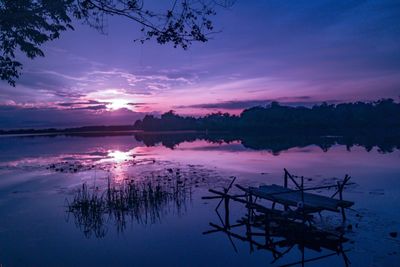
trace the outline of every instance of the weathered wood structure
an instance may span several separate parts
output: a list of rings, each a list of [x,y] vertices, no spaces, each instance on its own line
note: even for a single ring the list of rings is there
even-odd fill
[[[210,189],[214,196],[203,197],[203,199],[221,199],[215,210],[220,220],[221,225],[209,223],[213,229],[203,233],[206,234],[221,232],[226,233],[235,248],[232,238],[249,243],[251,252],[254,248],[267,250],[272,253],[275,262],[286,254],[297,244],[302,253],[301,261],[280,266],[290,266],[304,263],[335,255],[342,255],[346,267],[350,263],[341,244],[348,241],[343,232],[335,232],[319,229],[313,225],[313,213],[324,211],[342,212],[343,223],[346,219],[345,209],[351,207],[354,203],[343,199],[343,191],[350,178],[347,174],[343,181],[331,185],[308,188],[304,187],[304,177],[293,176],[285,169],[284,186],[274,185],[265,185],[257,187],[245,187],[236,185],[244,194],[228,194],[236,179],[226,188],[221,191]],[[230,201],[244,204],[246,208],[246,215],[239,219],[232,225],[230,216]],[[305,248],[317,251],[328,250],[332,253],[312,258],[305,259],[304,254]],[[331,197],[310,193],[310,190],[336,188],[335,192]],[[218,211],[222,203],[224,203],[224,220],[220,215]],[[273,203],[270,208],[260,202],[260,199]],[[244,228],[244,235],[232,230]],[[294,189],[289,188],[289,180],[295,185]],[[283,207],[278,209],[277,204]]]

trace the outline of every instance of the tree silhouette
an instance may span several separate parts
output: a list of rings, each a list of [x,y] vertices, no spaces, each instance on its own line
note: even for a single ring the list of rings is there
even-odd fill
[[[316,133],[331,134],[346,131],[353,131],[377,129],[388,131],[394,131],[398,132],[400,128],[400,103],[396,103],[393,99],[383,99],[373,102],[366,102],[344,103],[334,105],[330,105],[323,103],[320,105],[315,105],[311,108],[303,107],[293,107],[280,105],[277,101],[265,106],[258,106],[246,109],[238,116],[232,115],[225,113],[215,113],[197,118],[180,116],[171,111],[163,114],[158,118],[151,115],[146,115],[143,120],[136,121],[134,125],[134,129],[149,131],[198,130],[223,131],[232,131],[262,133],[274,131],[277,132],[285,132],[312,131]]]
[[[145,0],[0,0],[0,78],[14,86],[21,73],[22,65],[16,58],[16,51],[20,51],[28,57],[32,59],[38,56],[45,56],[40,47],[43,43],[50,41],[59,37],[62,32],[73,28],[71,24],[74,18],[80,20],[103,33],[106,21],[111,16],[121,16],[141,26],[142,38],[135,40],[143,43],[151,39],[155,39],[160,44],[172,43],[174,47],[181,47],[186,50],[194,42],[206,42],[214,31],[213,23],[210,18],[216,14],[215,10],[217,6],[227,7],[233,4],[233,0],[170,0],[171,7],[161,11],[155,11],[151,8],[146,7]]]

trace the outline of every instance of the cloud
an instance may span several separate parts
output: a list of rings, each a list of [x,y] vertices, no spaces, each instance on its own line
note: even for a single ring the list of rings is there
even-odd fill
[[[107,111],[105,105],[98,105],[86,107],[67,109],[60,109],[52,107],[46,108],[28,107],[5,105],[0,105],[0,129],[34,128],[41,128],[56,127],[58,128],[97,125],[122,125],[133,124],[138,119],[143,118],[144,113],[137,112],[127,109],[122,109],[114,111]]]
[[[85,94],[79,93],[70,92],[66,91],[56,91],[58,92],[54,92],[54,95],[61,98],[66,99],[64,98],[71,99],[79,99],[85,96]]]
[[[155,104],[153,103],[144,103],[136,102],[138,103],[133,102],[129,102],[128,104],[127,102],[127,105],[136,106],[137,107],[144,106],[152,104]]]
[[[225,109],[230,110],[244,109],[248,107],[257,106],[263,106],[271,102],[271,100],[238,100],[234,101],[227,101],[212,103],[208,103],[198,104],[186,106],[176,106],[176,108],[192,108],[211,109]]]
[[[159,94],[168,91],[173,88],[178,88],[193,84],[196,76],[185,72],[158,70],[149,69],[133,72],[118,68],[109,68],[106,66],[99,66],[95,69],[79,70],[75,73],[70,70],[58,69],[50,70],[43,68],[32,69],[25,71],[17,86],[19,91],[25,91],[21,96],[11,93],[16,88],[11,88],[6,85],[7,97],[17,102],[25,102],[31,100],[32,103],[39,102],[78,102],[86,98],[91,98],[92,94],[102,95],[118,88],[119,93],[123,93],[125,98],[129,100],[141,96],[145,97]],[[41,97],[27,97],[28,94]]]
[[[229,12],[222,11],[215,18],[215,26],[225,30],[205,44],[195,45],[187,51],[149,43],[143,46],[133,45],[125,29],[131,29],[130,24],[109,18],[114,30],[110,32],[110,36],[103,36],[77,24],[77,31],[69,33],[59,40],[45,47],[46,57],[33,60],[24,60],[24,72],[15,89],[0,83],[0,103],[13,102],[21,106],[51,107],[83,112],[101,112],[110,100],[114,99],[127,101],[132,109],[149,111],[182,108],[188,113],[215,109],[238,110],[257,105],[265,105],[274,100],[290,105],[312,105],[326,100],[333,103],[337,101],[372,100],[384,97],[397,98],[400,86],[400,10],[397,0],[366,1],[340,0],[278,1],[272,0],[249,4],[245,1],[238,1]],[[280,98],[300,95],[305,97]]]
[[[256,106],[265,106],[269,104],[274,101],[276,101],[283,105],[292,106],[308,106],[308,107],[325,102],[330,103],[328,104],[333,104],[341,102],[340,100],[333,100],[319,101],[313,100],[311,96],[299,96],[297,97],[283,97],[274,99],[252,100],[240,100],[224,101],[212,103],[207,103],[190,105],[186,106],[175,106],[175,108],[188,108],[211,109],[236,110],[240,110]]]
[[[109,102],[106,102],[94,100],[87,100],[87,101],[69,102],[65,102],[57,103],[58,106],[65,107],[73,107],[83,105],[88,105],[109,104]]]
[[[94,105],[90,106],[78,107],[72,109],[76,110],[105,110],[107,109],[107,105],[102,104],[100,105]]]

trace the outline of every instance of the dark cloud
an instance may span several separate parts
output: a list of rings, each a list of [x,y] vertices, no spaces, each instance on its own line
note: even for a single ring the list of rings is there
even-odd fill
[[[73,108],[75,110],[106,110],[107,108],[107,106],[103,104],[99,105],[94,105],[81,107]]]
[[[28,72],[24,72],[20,79],[18,81],[18,85],[20,85],[33,89],[40,89],[52,91],[60,93],[69,88],[70,86],[65,80],[55,76],[49,75],[44,74],[40,72],[32,72],[26,71]]]
[[[122,125],[133,124],[138,119],[143,118],[144,114],[126,109],[122,109],[114,111],[109,111],[105,110],[103,105],[98,105],[89,107],[70,109],[44,108],[38,108],[4,105],[0,105],[0,129],[33,128],[39,128],[58,127],[56,128],[97,125]]]
[[[93,100],[89,100],[87,101],[69,102],[62,102],[57,104],[58,106],[65,107],[73,107],[81,105],[96,105],[103,104],[101,105],[109,104],[109,102],[105,102]]]
[[[176,106],[176,108],[192,108],[211,109],[231,109],[233,110],[242,109],[254,106],[262,106],[267,104],[271,102],[271,100],[240,100],[236,101],[226,101],[214,103],[210,103],[198,104],[186,106]]]
[[[78,99],[85,96],[84,94],[80,93],[72,92],[58,91],[53,93],[55,94],[53,95],[58,96],[64,98],[65,98],[76,99],[74,98]]]
[[[0,112],[5,111],[11,111],[18,110],[19,108],[18,106],[10,105],[0,105]]]
[[[136,102],[138,103],[132,102],[126,104],[128,104],[128,105],[140,107],[138,106],[145,106],[150,104],[152,103],[144,103]],[[153,102],[152,104],[154,104]]]
[[[315,101],[309,96],[300,96],[298,97],[292,97],[294,98],[284,97],[275,99],[253,100],[243,100],[225,101],[213,103],[208,103],[198,104],[186,106],[177,106],[174,108],[189,108],[212,109],[218,109],[233,110],[237,110],[244,109],[256,106],[265,106],[269,104],[274,101],[276,101],[283,105],[292,106],[305,106],[309,107],[324,102],[331,104],[342,102],[339,100]]]

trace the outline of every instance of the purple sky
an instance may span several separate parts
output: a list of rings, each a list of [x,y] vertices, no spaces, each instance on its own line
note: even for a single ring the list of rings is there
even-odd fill
[[[400,3],[396,1],[357,1],[345,0],[323,1],[238,0],[230,10],[220,10],[214,21],[215,27],[223,31],[204,44],[195,44],[187,52],[168,45],[163,46],[150,42],[143,45],[132,41],[141,35],[138,26],[120,18],[109,18],[106,36],[80,23],[74,24],[76,30],[64,33],[60,39],[47,44],[44,48],[46,56],[32,61],[23,57],[18,58],[24,63],[23,75],[14,88],[0,82],[0,128],[45,127],[64,127],[99,124],[123,124],[132,123],[146,113],[159,113],[173,109],[182,114],[203,114],[221,110],[236,113],[247,107],[266,104],[273,100],[292,105],[310,105],[324,101],[335,103],[344,101],[371,100],[390,97],[398,100],[400,93]]]

